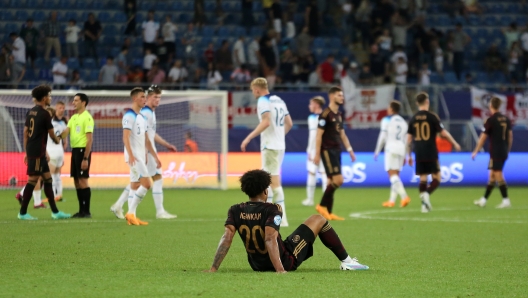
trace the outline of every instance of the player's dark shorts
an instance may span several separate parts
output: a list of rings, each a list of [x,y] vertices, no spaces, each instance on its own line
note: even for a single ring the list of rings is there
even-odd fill
[[[84,157],[85,148],[73,148],[72,151],[71,158],[71,162],[70,177],[75,178],[89,178],[89,171],[91,163],[91,152],[88,160],[88,167],[86,170],[82,170],[81,167],[82,162]]]
[[[287,253],[288,257],[282,259],[283,266],[286,271],[291,271],[295,270],[300,266],[302,262],[313,256],[313,244],[316,238],[312,230],[307,226],[302,224],[282,242]]]
[[[440,166],[438,160],[434,161],[418,161],[416,162],[415,171],[417,175],[421,175],[438,173],[440,170]]]
[[[506,160],[504,160],[490,159],[488,167],[489,170],[500,171],[502,171],[504,167]]]
[[[49,173],[50,171],[46,157],[40,157],[42,158],[29,159],[28,157],[27,164],[27,175],[34,176],[41,175],[45,173]]]
[[[331,177],[335,175],[340,175],[341,173],[341,150],[339,149],[331,149],[327,150],[321,150],[321,159],[323,163],[326,173],[327,177]]]

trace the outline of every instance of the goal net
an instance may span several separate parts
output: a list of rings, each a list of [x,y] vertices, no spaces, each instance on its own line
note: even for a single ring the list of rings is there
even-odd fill
[[[227,92],[219,91],[163,91],[160,106],[155,110],[157,121],[157,133],[168,142],[176,146],[178,152],[171,152],[159,144],[155,144],[162,164],[164,187],[201,188],[212,188],[227,189],[227,183]],[[129,183],[129,170],[123,156],[124,146],[122,140],[122,118],[126,110],[132,106],[128,91],[80,91],[72,90],[64,91],[52,91],[52,108],[59,100],[66,104],[65,114],[68,119],[75,113],[71,103],[76,92],[86,93],[90,99],[87,108],[94,119],[95,125],[93,136],[92,159],[90,171],[90,187],[95,188],[121,188]],[[27,182],[26,168],[23,162],[24,153],[23,146],[23,132],[26,112],[34,106],[31,97],[31,90],[0,90],[0,153],[2,165],[0,172],[0,187],[20,187]],[[66,151],[62,175],[64,187],[73,187],[73,180],[69,179],[70,169],[70,147]],[[198,152],[188,152],[192,146],[186,146],[188,136],[197,146]]]

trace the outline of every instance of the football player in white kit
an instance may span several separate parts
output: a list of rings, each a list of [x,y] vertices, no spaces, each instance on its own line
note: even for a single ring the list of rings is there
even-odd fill
[[[132,108],[127,111],[123,117],[122,123],[123,127],[123,141],[125,146],[124,155],[130,169],[130,186],[128,210],[127,214],[125,215],[128,225],[146,225],[149,223],[139,220],[136,216],[136,211],[137,207],[148,191],[151,187],[150,175],[147,168],[146,159],[146,153],[150,151],[156,164],[156,168],[160,168],[161,164],[154,149],[147,132],[147,120],[140,112],[146,101],[144,89],[137,87],[131,90],[131,97],[133,102]]]
[[[400,195],[400,207],[405,207],[410,203],[410,199],[407,194],[400,178],[399,174],[405,162],[406,144],[406,134],[408,127],[407,122],[398,114],[402,105],[397,101],[392,101],[387,110],[388,116],[384,117],[381,122],[381,130],[378,139],[374,155],[375,161],[384,146],[385,156],[385,169],[388,173],[391,184],[390,199],[382,204],[382,206],[390,208],[394,207],[397,196]]]
[[[309,136],[307,150],[307,169],[308,173],[306,191],[307,189],[307,198],[301,203],[305,206],[314,206],[314,194],[316,186],[316,173],[319,172],[321,177],[323,193],[326,188],[327,180],[323,164],[321,160],[318,166],[313,163],[313,159],[316,151],[316,138],[319,116],[322,112],[325,101],[320,95],[310,99],[309,108],[311,113],[308,117]]]
[[[157,152],[155,145],[155,143],[161,144],[169,150],[175,152],[177,147],[169,143],[156,133],[156,119],[155,110],[159,105],[161,98],[161,89],[154,85],[147,90],[147,98],[146,105],[141,109],[141,113],[147,121],[147,132],[156,154]],[[147,168],[149,176],[153,179],[153,185],[152,190],[156,211],[156,218],[161,219],[173,219],[178,216],[169,213],[165,210],[163,205],[162,172],[161,168],[157,168],[155,159],[150,150],[147,159]],[[129,197],[130,185],[127,186],[116,203],[112,205],[110,210],[120,219],[124,219],[122,207]]]
[[[273,202],[273,200],[282,207],[283,216],[280,221],[280,226],[287,227],[288,225],[284,200],[284,193],[281,184],[280,172],[285,150],[285,136],[289,131],[293,125],[292,121],[285,103],[280,97],[269,93],[267,80],[261,77],[253,80],[250,86],[254,97],[258,99],[257,110],[259,120],[259,124],[244,140],[241,145],[241,150],[245,152],[247,144],[254,138],[260,135],[260,142],[262,165],[263,169],[271,174],[271,186],[268,190],[268,202]]]

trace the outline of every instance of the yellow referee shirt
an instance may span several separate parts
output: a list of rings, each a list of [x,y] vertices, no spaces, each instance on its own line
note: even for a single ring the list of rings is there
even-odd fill
[[[83,113],[79,114],[74,114],[68,122],[68,126],[70,130],[69,135],[70,133],[70,144],[71,148],[85,148],[87,143],[86,133],[93,133],[94,129],[94,122],[92,117],[86,109]]]

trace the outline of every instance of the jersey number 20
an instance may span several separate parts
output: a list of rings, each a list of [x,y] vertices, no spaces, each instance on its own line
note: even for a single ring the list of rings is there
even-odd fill
[[[249,253],[255,253],[255,250],[254,250],[250,248],[251,244],[250,241],[252,241],[254,247],[258,252],[262,254],[266,254],[267,253],[267,249],[265,246],[262,250],[260,247],[257,240],[257,233],[261,234],[260,235],[260,238],[264,238],[265,234],[261,227],[257,225],[253,226],[252,230],[246,225],[242,225],[239,227],[239,231],[240,235],[245,234],[245,243],[246,251]]]

